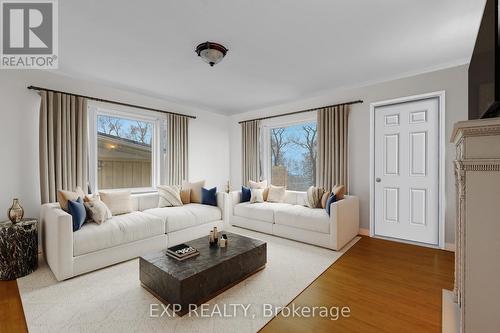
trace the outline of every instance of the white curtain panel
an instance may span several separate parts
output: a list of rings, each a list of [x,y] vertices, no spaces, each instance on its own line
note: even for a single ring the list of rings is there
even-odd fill
[[[88,186],[88,137],[87,102],[85,98],[53,92],[41,91],[40,122],[39,126],[40,174],[41,202],[45,203],[57,201],[57,190],[67,190],[74,191],[79,185],[86,193]]]
[[[317,185],[322,187],[329,191],[336,185],[341,184],[346,186],[346,192],[348,192],[348,129],[349,105],[340,105],[338,106],[322,108],[317,111],[318,141],[318,160]]]
[[[249,180],[258,181],[260,177],[259,145],[260,141],[260,120],[251,120],[253,121],[248,121],[241,124],[242,128],[242,184],[247,186]]]
[[[170,114],[168,115],[167,136],[166,161],[167,171],[167,183],[170,185],[181,185],[183,180],[188,180],[188,144],[189,122],[189,118],[181,115]]]

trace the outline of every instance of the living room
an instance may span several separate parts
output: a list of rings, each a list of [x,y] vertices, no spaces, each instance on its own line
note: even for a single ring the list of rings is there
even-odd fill
[[[500,48],[498,44],[498,0],[364,3],[357,1],[276,2],[206,1],[136,3],[44,0],[36,3],[2,0],[2,46],[0,76],[1,154],[7,158],[0,174],[0,207],[6,214],[0,225],[0,332],[88,332],[141,331],[200,332],[212,331],[277,332],[283,331],[498,332],[500,325],[493,306],[498,293],[493,277],[500,272],[494,256],[500,247],[498,216],[499,153]]]

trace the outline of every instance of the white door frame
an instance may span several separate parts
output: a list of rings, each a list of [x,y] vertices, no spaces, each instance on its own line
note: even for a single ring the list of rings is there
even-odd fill
[[[376,102],[370,104],[370,233],[370,237],[383,238],[387,237],[376,236],[374,232],[375,228],[375,176],[375,111],[377,107],[385,106],[433,98],[438,98],[439,139],[439,209],[438,207],[439,221],[439,241],[438,248],[445,249],[445,158],[445,91],[438,91],[429,93],[411,96]],[[388,239],[430,247],[437,247],[429,244],[402,240],[391,238],[387,238]]]

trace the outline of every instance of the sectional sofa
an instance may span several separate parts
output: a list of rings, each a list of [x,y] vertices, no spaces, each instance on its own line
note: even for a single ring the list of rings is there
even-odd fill
[[[339,250],[355,237],[359,232],[359,199],[354,196],[346,196],[341,200],[332,203],[330,215],[322,208],[310,208],[305,206],[307,194],[304,192],[286,191],[283,203],[267,202],[257,203],[241,202],[241,191],[235,191],[230,194],[228,212],[230,224],[248,229],[324,247],[334,250]]]
[[[179,207],[158,208],[158,193],[132,195],[134,212],[115,216],[100,225],[93,223],[85,223],[80,230],[73,232],[71,215],[61,209],[58,203],[43,204],[41,212],[41,223],[45,256],[48,264],[56,277],[59,281],[133,258],[190,240],[208,235],[210,230],[216,227],[221,231],[224,227],[223,222],[225,193],[217,193],[217,206],[213,206],[197,204],[189,204]]]

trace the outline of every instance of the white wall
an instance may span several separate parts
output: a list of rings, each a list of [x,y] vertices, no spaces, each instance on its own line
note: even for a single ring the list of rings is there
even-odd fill
[[[253,111],[229,117],[183,106],[170,102],[81,80],[76,80],[44,71],[0,71],[0,156],[3,160],[0,175],[0,217],[3,209],[5,215],[13,197],[19,197],[26,211],[26,216],[38,216],[40,202],[38,164],[38,126],[39,98],[36,92],[25,89],[30,84],[104,98],[113,99],[195,115],[199,118],[192,121],[190,128],[190,164],[189,171],[191,180],[207,179],[207,186],[218,186],[221,191],[229,177],[233,188],[241,187],[241,135],[238,121],[271,114],[277,114],[331,104],[356,99],[364,99],[364,104],[353,105],[350,120],[350,132],[351,192],[359,196],[361,201],[361,228],[369,228],[369,222],[369,107],[371,102],[441,90],[446,90],[446,138],[450,136],[453,123],[467,118],[467,66],[457,67],[363,87],[324,92],[315,97],[283,105]],[[452,161],[454,157],[454,147],[449,142],[446,153],[446,243],[454,243],[455,204]]]
[[[229,174],[229,146],[228,117],[200,110],[189,108],[170,102],[81,80],[77,80],[45,71],[2,70],[0,74],[0,156],[2,163],[0,174],[0,220],[7,217],[7,210],[10,206],[12,198],[17,197],[25,209],[25,216],[39,216],[40,202],[38,145],[39,99],[37,92],[27,89],[28,84],[120,101],[194,115],[199,118],[190,121],[189,150],[189,174],[191,180],[207,179],[207,186],[216,186],[223,191]]]
[[[238,121],[264,116],[283,113],[327,105],[353,100],[362,99],[365,103],[353,105],[350,114],[350,190],[352,194],[359,196],[360,200],[360,220],[361,228],[369,229],[369,161],[370,103],[385,100],[443,90],[446,90],[446,139],[450,138],[453,125],[456,121],[467,119],[467,65],[461,66],[400,79],[354,88],[323,92],[315,97],[295,102],[253,111],[231,117],[230,124],[230,149],[231,163],[230,167],[231,179],[234,188],[241,186],[241,131]],[[446,222],[445,243],[454,243],[455,207],[454,177],[453,173],[454,145],[447,142],[446,151]]]

